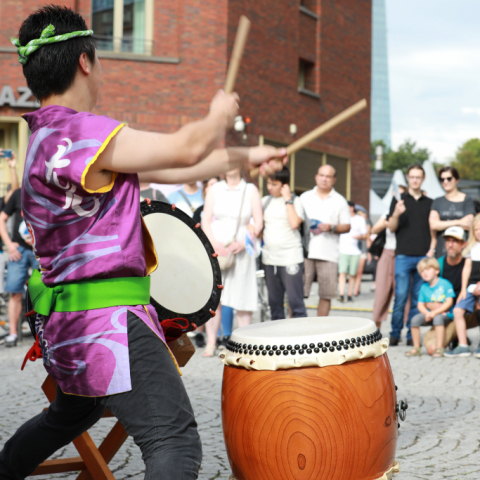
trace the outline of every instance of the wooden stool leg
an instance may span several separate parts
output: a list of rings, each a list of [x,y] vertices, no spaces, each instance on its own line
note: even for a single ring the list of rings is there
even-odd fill
[[[109,463],[128,437],[128,435],[123,426],[118,420],[115,425],[104,440],[98,449],[100,453],[106,462]],[[76,479],[79,480],[96,480],[96,476],[94,478],[88,470],[83,470]]]
[[[88,433],[84,432],[81,436],[76,438],[73,442],[84,462],[92,478],[96,480],[116,480],[104,459],[100,453],[92,439]]]
[[[42,385],[42,389],[50,403],[52,403],[55,399],[57,394],[56,389],[57,385],[54,379],[53,379],[49,374]]]
[[[115,480],[115,478],[107,465],[128,437],[128,435],[121,423],[118,421],[104,440],[98,449],[87,431],[74,440],[73,443],[81,457],[77,457],[62,459],[48,460],[44,462],[33,472],[32,476],[53,473],[60,473],[83,470],[77,478],[81,480]],[[41,387],[51,404],[55,400],[57,391],[57,384],[49,374]],[[104,415],[104,417],[112,416],[108,410]]]

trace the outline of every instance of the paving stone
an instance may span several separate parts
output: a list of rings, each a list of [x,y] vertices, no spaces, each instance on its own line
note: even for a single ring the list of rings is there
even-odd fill
[[[408,349],[403,341],[399,346],[389,348],[388,353],[398,391],[398,399],[408,399],[409,406],[406,421],[401,423],[397,447],[397,457],[400,462],[402,471],[396,478],[408,480],[456,480],[465,479],[478,480],[480,476],[480,401],[479,360],[473,357],[457,359],[433,358],[425,354],[417,358],[405,358],[404,354]],[[228,479],[230,472],[222,431],[221,408],[221,391],[223,364],[216,358],[203,358],[199,350],[183,370],[183,378],[195,412],[203,445],[203,464],[199,476],[199,480]],[[40,362],[29,363],[23,372],[19,371],[21,363],[32,339],[27,338],[20,346],[10,349],[0,346],[0,448],[22,423],[49,405],[39,388],[45,377],[45,372]],[[144,467],[139,450],[130,437],[110,463],[116,479],[144,479]],[[113,425],[115,419],[102,419],[90,432],[97,445]],[[373,294],[369,292],[353,302],[348,308],[372,308]],[[370,317],[371,312],[346,310],[333,310],[332,315]],[[72,444],[56,453],[55,458],[78,455]],[[65,474],[36,477],[41,480],[58,478],[73,480],[77,474]],[[478,345],[480,338],[478,329],[468,330],[474,348]],[[382,328],[383,335],[388,335],[389,325],[389,319]],[[363,283],[361,287],[368,291],[371,283]],[[316,299],[313,294],[306,304],[315,303]],[[342,308],[342,304],[333,301],[333,307]],[[315,310],[309,310],[309,315],[315,315]]]

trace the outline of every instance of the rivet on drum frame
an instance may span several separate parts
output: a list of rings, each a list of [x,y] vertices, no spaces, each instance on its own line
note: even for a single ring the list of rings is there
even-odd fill
[[[224,288],[224,286],[222,285],[217,285],[217,287],[219,290],[223,290]]]
[[[211,309],[209,311],[213,318],[214,317],[216,316],[216,312]]]
[[[195,226],[195,228],[200,228],[201,224],[199,223],[198,222]]]
[[[217,258],[218,257],[218,253],[214,253],[213,252],[212,257]]]
[[[173,211],[175,210],[176,206],[175,204],[172,204],[171,207]]]

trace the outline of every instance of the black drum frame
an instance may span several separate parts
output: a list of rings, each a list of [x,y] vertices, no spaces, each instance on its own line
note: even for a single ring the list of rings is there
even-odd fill
[[[188,226],[196,235],[203,245],[207,252],[213,272],[213,281],[211,294],[209,299],[203,308],[195,312],[186,314],[181,312],[175,312],[168,309],[159,304],[152,296],[150,302],[156,311],[160,321],[179,317],[184,318],[191,324],[198,326],[204,325],[209,319],[215,316],[215,312],[219,305],[222,289],[223,289],[221,272],[216,253],[208,238],[201,228],[199,223],[197,224],[185,213],[173,205],[163,202],[152,200],[145,200],[140,203],[140,209],[142,216],[144,216],[155,213],[160,213],[170,215],[180,220]]]

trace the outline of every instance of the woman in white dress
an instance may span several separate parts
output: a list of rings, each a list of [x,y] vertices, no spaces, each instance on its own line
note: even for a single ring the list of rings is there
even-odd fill
[[[260,233],[263,227],[263,221],[261,201],[257,187],[251,183],[247,184],[241,177],[240,168],[227,172],[225,180],[217,183],[210,188],[205,201],[202,223],[203,228],[219,256],[225,256],[230,252],[235,255],[235,265],[222,274],[224,287],[221,299],[222,304],[237,310],[237,321],[239,327],[247,325],[251,323],[252,312],[257,310],[257,301],[256,262],[254,257],[248,254],[245,249],[245,240],[248,233],[255,237]],[[216,315],[206,324],[207,336],[207,345],[203,356],[212,356],[215,352],[217,334],[221,320],[220,307]],[[245,192],[238,231],[234,239],[235,232],[239,216],[243,193]]]

